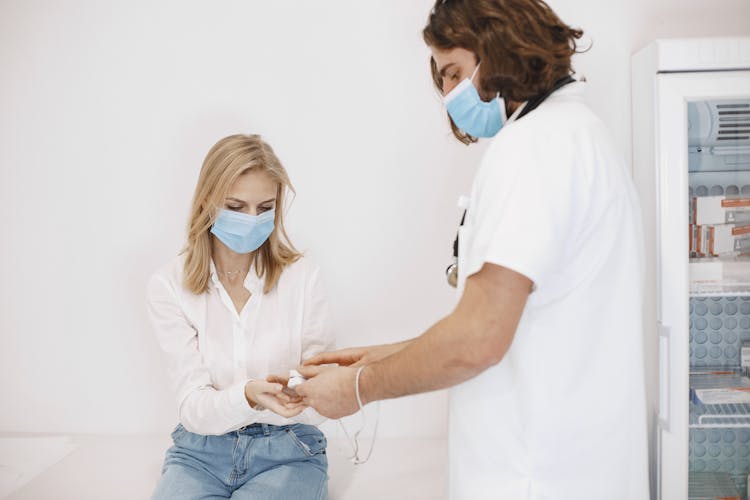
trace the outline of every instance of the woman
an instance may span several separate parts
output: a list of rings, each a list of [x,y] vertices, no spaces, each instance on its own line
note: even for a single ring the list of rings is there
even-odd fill
[[[456,247],[457,284],[462,296],[455,310],[419,337],[399,344],[351,349],[315,356],[307,364],[339,363],[339,368],[301,367],[300,372],[311,379],[296,388],[306,403],[332,419],[354,412],[362,403],[453,386],[450,400],[450,499],[473,500],[578,499],[642,500],[648,498],[647,440],[642,325],[642,243],[638,202],[630,176],[605,127],[583,100],[584,83],[573,81],[570,61],[582,32],[567,26],[542,0],[441,0],[436,3],[422,34],[432,53],[430,62],[434,81],[445,103],[456,137],[468,145],[480,137],[491,138],[478,170]]]
[[[292,187],[285,170],[269,145],[256,135],[232,135],[217,142],[205,157],[193,200],[186,247],[182,254],[152,276],[148,285],[148,310],[175,390],[180,423],[172,434],[174,445],[167,451],[162,474],[153,499],[255,498],[272,499],[327,499],[327,477],[326,438],[315,426],[324,419],[286,393],[277,378],[265,381],[270,374],[287,372],[305,358],[333,345],[317,269],[304,260],[287,239],[283,219],[284,196]]]

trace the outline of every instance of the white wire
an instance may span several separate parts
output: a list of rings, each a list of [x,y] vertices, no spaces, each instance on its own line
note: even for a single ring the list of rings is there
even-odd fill
[[[374,448],[374,443],[376,438],[379,421],[379,411],[380,405],[379,400],[376,404],[377,411],[376,415],[376,419],[371,442],[367,455],[363,460],[359,456],[359,444],[358,439],[360,434],[365,428],[367,423],[363,405],[361,399],[359,388],[359,379],[364,366],[360,366],[358,370],[355,379],[355,392],[360,414],[362,415],[362,426],[354,433],[354,440],[348,433],[341,419],[338,421],[353,450],[353,454],[349,459],[356,465],[365,464],[370,458]]]

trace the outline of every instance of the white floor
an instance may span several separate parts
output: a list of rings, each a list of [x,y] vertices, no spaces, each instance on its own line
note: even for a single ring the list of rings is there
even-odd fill
[[[57,436],[37,436],[13,434],[0,434],[0,497],[9,500],[86,500],[90,499],[125,500],[148,499],[158,480],[164,453],[171,443],[169,437]],[[367,500],[371,499],[416,500],[440,500],[445,498],[447,452],[446,441],[437,439],[378,439],[370,462],[356,467],[346,459],[349,448],[345,441],[330,438],[328,451],[330,480],[329,484],[330,500]]]

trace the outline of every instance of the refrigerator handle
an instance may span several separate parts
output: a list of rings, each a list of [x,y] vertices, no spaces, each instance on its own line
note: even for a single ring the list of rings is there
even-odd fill
[[[660,427],[669,432],[671,425],[670,405],[671,401],[670,394],[670,328],[659,322],[657,323],[658,339],[659,343],[658,347],[659,365],[659,397],[658,416]]]

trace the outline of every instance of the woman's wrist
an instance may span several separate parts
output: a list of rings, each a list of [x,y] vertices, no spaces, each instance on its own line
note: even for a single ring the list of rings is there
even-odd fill
[[[244,386],[244,390],[245,398],[248,404],[252,409],[256,409],[258,403],[254,399],[251,388],[251,384],[254,380],[248,380]]]

